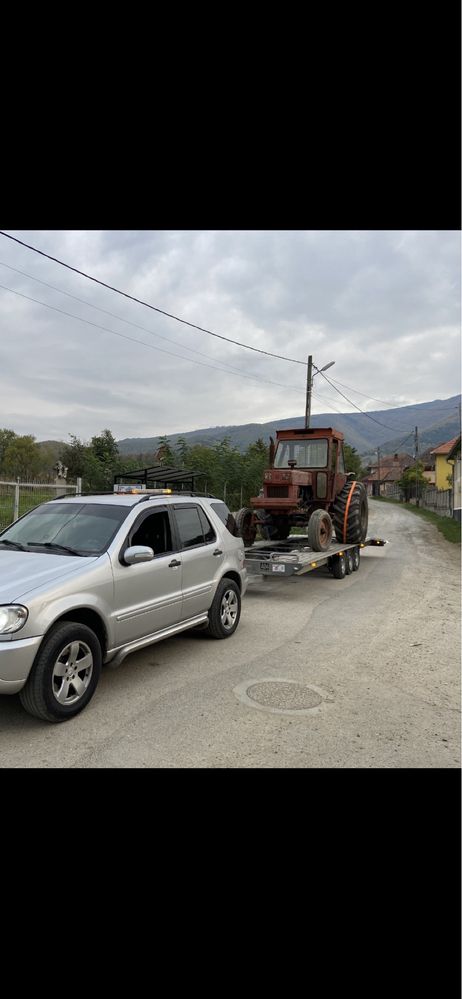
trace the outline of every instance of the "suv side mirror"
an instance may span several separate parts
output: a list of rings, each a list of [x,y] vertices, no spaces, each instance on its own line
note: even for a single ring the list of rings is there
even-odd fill
[[[123,555],[123,562],[127,565],[133,565],[138,563],[151,561],[154,557],[154,552],[152,548],[144,545],[134,545],[127,548]]]

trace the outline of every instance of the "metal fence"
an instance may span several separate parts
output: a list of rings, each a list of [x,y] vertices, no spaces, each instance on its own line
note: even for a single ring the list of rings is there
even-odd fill
[[[433,488],[424,490],[422,495],[420,505],[442,516],[452,517],[452,503],[453,493],[452,489],[440,490]]]
[[[60,484],[37,482],[0,481],[0,530],[2,530],[32,508],[48,500],[71,493],[76,494],[80,491],[80,484]]]
[[[430,510],[441,516],[445,516],[452,517],[453,511],[453,489],[439,490],[435,487],[423,489],[419,487],[413,486],[410,491],[409,497],[408,501],[413,505],[419,504],[420,507]],[[401,501],[405,501],[405,496],[403,491],[399,486],[395,485],[388,489],[386,495]]]

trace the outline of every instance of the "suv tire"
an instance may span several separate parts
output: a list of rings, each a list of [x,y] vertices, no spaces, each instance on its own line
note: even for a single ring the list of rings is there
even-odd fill
[[[19,694],[22,705],[28,713],[43,720],[56,723],[65,721],[79,713],[88,704],[94,693],[100,677],[102,664],[102,652],[99,640],[93,631],[85,625],[69,621],[65,621],[52,628],[43,643],[37,655],[27,682]]]
[[[225,576],[218,585],[209,613],[208,633],[216,639],[222,639],[230,637],[236,629],[239,622],[241,607],[241,597],[238,584]]]

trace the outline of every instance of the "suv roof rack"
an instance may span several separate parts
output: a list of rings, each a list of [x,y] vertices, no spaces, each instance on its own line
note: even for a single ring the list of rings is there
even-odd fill
[[[168,493],[149,493],[149,492],[140,495],[138,502],[146,501],[152,499],[161,499],[167,495],[197,497],[202,497],[219,499],[212,494],[203,492],[187,490],[169,490]],[[121,493],[115,493],[111,495],[128,495]]]
[[[138,502],[165,497],[165,495],[202,497],[211,498],[219,500],[215,495],[207,492],[184,490],[177,490],[169,489],[168,491],[159,490],[151,492],[147,491],[142,493],[128,492],[97,491],[85,492],[78,494],[73,494],[69,497],[66,495],[52,497],[48,502],[59,500],[66,498],[82,498],[92,496],[108,496],[117,497],[131,495],[139,495]],[[221,499],[220,502],[225,502]]]

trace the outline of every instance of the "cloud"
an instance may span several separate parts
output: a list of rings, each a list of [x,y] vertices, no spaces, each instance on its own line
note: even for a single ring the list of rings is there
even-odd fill
[[[377,409],[377,403],[358,392],[399,405],[452,396],[460,390],[460,242],[458,232],[340,231],[11,231],[13,235],[133,295],[208,329],[258,348],[304,361],[311,352],[318,367],[335,359],[328,376],[358,390],[339,388],[363,409]],[[66,439],[69,432],[86,439],[108,426],[117,437],[158,435],[217,425],[257,422],[303,414],[306,373],[305,367],[255,353],[192,329],[111,292],[2,237],[0,244],[0,283],[13,291],[0,290],[0,425],[42,438]],[[314,382],[313,412],[352,409],[319,375]],[[17,292],[73,315],[67,316],[12,293]],[[230,365],[238,371],[216,370]],[[93,307],[114,313],[110,317]]]

